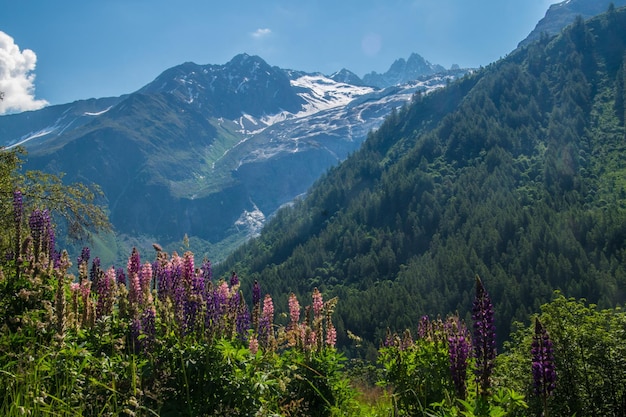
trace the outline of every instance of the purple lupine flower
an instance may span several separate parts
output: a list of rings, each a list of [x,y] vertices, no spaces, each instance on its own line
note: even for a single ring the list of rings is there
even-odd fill
[[[261,290],[260,285],[256,279],[253,286],[253,294],[252,299],[254,307],[255,306],[260,304],[261,296]]]
[[[457,395],[460,399],[465,399],[467,391],[466,384],[466,379],[469,355],[471,344],[468,330],[463,322],[457,316],[447,322],[448,346],[449,359],[451,376],[456,389]]]
[[[95,257],[92,262],[92,266],[90,272],[90,278],[93,282],[95,280],[98,273],[100,269],[101,263],[99,257]]]
[[[202,304],[206,299],[206,293],[203,275],[194,273],[191,279],[190,286],[187,291],[186,297],[183,303],[183,315],[184,331],[187,332],[192,330],[196,322],[197,314],[202,309]]]
[[[485,289],[480,278],[476,275],[476,293],[472,311],[473,327],[474,331],[473,340],[474,355],[476,359],[476,367],[475,371],[477,382],[482,395],[488,395],[491,383],[490,378],[493,370],[496,353],[496,340],[494,318],[494,308],[491,302],[489,295]]]
[[[195,270],[194,257],[193,252],[187,251],[183,257],[182,274],[184,279],[186,283],[190,284],[192,279],[195,274]]]
[[[212,281],[212,269],[211,262],[207,259],[205,257],[201,266],[201,269],[205,284],[206,285],[210,282]]]
[[[553,346],[547,330],[541,324],[539,318],[536,318],[531,350],[532,358],[532,370],[535,392],[542,400],[545,408],[547,399],[553,392],[556,386],[556,373]]]
[[[167,297],[173,298],[173,285],[171,273],[171,265],[167,262],[163,262],[155,261],[153,265],[153,269],[155,278],[155,283],[157,287],[157,291],[159,299],[163,300]]]
[[[134,274],[138,274],[139,273],[141,264],[140,263],[140,257],[139,253],[135,247],[133,247],[131,255],[129,258],[127,265],[127,272],[129,277],[130,277]]]
[[[77,258],[77,264],[79,265],[83,263],[83,262],[87,263],[90,257],[90,251],[89,247],[85,247],[87,246],[83,247],[81,251],[81,255]]]
[[[43,213],[40,209],[35,209],[30,215],[28,220],[31,233],[31,236],[35,250],[35,257],[37,258],[40,251],[42,247],[42,238],[44,235],[45,222]]]
[[[130,336],[131,344],[132,348],[135,353],[140,353],[141,351],[142,342],[140,337],[142,333],[142,327],[140,318],[136,318],[131,321],[130,330]]]
[[[45,209],[44,212],[44,218],[46,238],[46,251],[53,262],[54,267],[56,268],[60,267],[61,259],[61,253],[55,249],[56,243],[56,239],[54,227],[52,225],[52,221],[49,210]]]
[[[115,270],[112,266],[104,274],[101,278],[97,280],[96,289],[98,295],[98,299],[96,307],[96,319],[111,315],[113,310],[114,300],[115,295],[114,293],[116,276]]]
[[[236,325],[236,332],[240,340],[246,340],[250,326],[251,321],[250,318],[250,313],[247,306],[242,294],[238,294],[238,306],[235,319]]]
[[[94,286],[97,288],[98,284],[98,282],[101,270],[100,265],[100,261],[99,257],[95,257],[92,262],[92,266],[89,275],[89,277]]]
[[[420,320],[418,324],[418,337],[421,339],[425,339],[431,336],[432,332],[432,325],[431,323],[428,315],[425,315],[420,318]]]
[[[252,294],[252,327],[254,331],[258,331],[259,327],[259,323],[261,312],[261,307],[260,303],[261,295],[261,291],[260,286],[257,280],[255,280],[253,285]]]
[[[22,220],[23,216],[23,195],[19,189],[15,189],[13,193],[13,201],[14,219],[16,226],[21,225]]]
[[[231,275],[230,282],[230,286],[233,287],[239,284],[239,279],[236,273],[236,272],[233,271]]]
[[[123,269],[124,268],[118,268],[116,271],[116,283],[119,285],[126,286],[127,281],[125,273]]]
[[[140,333],[145,336],[140,342],[140,346],[143,353],[148,353],[152,351],[156,338],[156,312],[153,305],[151,305],[144,310],[141,316]]]

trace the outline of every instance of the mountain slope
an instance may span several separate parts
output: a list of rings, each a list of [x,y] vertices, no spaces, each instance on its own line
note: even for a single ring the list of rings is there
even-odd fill
[[[370,130],[378,127],[392,108],[402,106],[418,91],[425,93],[441,87],[465,71],[453,71],[383,90],[363,85],[355,75],[343,70],[331,77],[272,67],[259,57],[240,54],[224,65],[201,65],[186,63],[167,70],[139,91],[122,97],[79,102],[0,118],[0,127],[5,145],[23,144],[29,150],[26,168],[66,174],[65,180],[99,184],[106,195],[111,220],[120,238],[147,250],[155,240],[169,250],[178,249],[185,235],[189,236],[199,256],[206,255],[216,262],[224,252],[258,231],[265,218],[306,190],[328,168],[339,163],[358,148]],[[121,256],[126,256],[129,248],[120,247]]]
[[[267,224],[259,238],[247,243],[218,267],[218,274],[235,269],[250,282],[257,280],[272,294],[307,293],[316,286],[328,296],[339,296],[337,319],[341,345],[349,346],[346,329],[364,338],[371,348],[382,340],[388,327],[400,331],[407,328],[415,329],[421,316],[471,311],[475,273],[481,276],[495,304],[500,342],[508,335],[512,320],[522,320],[550,299],[553,289],[606,306],[626,301],[626,195],[624,141],[626,8],[584,22],[580,21],[552,40],[544,39],[512,53],[508,57],[426,96],[415,96],[410,106],[391,114],[382,126],[365,141],[361,149],[318,181],[306,197],[291,208],[282,210]]]

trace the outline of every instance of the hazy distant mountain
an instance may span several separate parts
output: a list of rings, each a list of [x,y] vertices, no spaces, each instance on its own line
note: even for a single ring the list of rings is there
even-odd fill
[[[403,58],[397,59],[385,73],[381,74],[374,72],[366,74],[363,78],[363,83],[366,85],[384,88],[405,83],[409,81],[418,79],[418,78],[444,72],[445,68],[440,65],[432,64],[416,53],[412,53],[407,61]]]
[[[460,70],[382,90],[365,85],[351,72],[343,70],[329,77],[270,66],[260,57],[240,54],[224,65],[202,65],[187,63],[166,70],[153,81],[136,92],[122,97],[77,102],[0,118],[3,146],[24,145],[29,152],[26,167],[57,173],[64,172],[67,181],[95,182],[101,186],[107,197],[111,221],[120,235],[167,244],[181,241],[185,233],[206,246],[233,245],[259,230],[265,219],[281,206],[303,193],[328,168],[339,163],[358,148],[370,130],[377,128],[392,109],[406,104],[416,91],[427,92],[466,72]]]
[[[626,5],[626,0],[566,0],[552,5],[551,5],[547,11],[544,18],[539,21],[533,31],[529,34],[527,38],[520,42],[518,46],[524,46],[533,41],[539,39],[542,33],[544,33],[550,36],[557,34],[565,27],[574,22],[578,15],[585,19],[598,15],[608,10],[610,3],[617,7]]]

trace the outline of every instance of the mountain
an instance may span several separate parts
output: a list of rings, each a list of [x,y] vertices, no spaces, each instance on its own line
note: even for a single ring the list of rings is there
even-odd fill
[[[600,14],[608,10],[611,3],[615,7],[620,7],[626,5],[626,0],[566,0],[550,6],[545,15],[537,24],[533,31],[518,46],[524,46],[540,38],[542,34],[546,34],[550,36],[556,35],[565,27],[573,23],[578,16],[586,19]]]
[[[354,74],[344,69],[330,77],[269,66],[261,57],[240,54],[224,65],[200,65],[189,62],[166,70],[152,82],[135,92],[122,97],[82,101],[0,118],[0,130],[5,146],[23,145],[28,151],[27,168],[65,174],[65,180],[99,184],[106,195],[110,218],[120,238],[129,244],[148,248],[155,240],[169,250],[179,247],[185,235],[189,237],[194,250],[216,261],[225,252],[258,231],[267,217],[302,193],[328,168],[339,163],[358,148],[370,130],[377,128],[393,108],[405,105],[416,92],[427,93],[466,72],[458,70],[386,89],[365,86]],[[129,248],[121,246],[121,255],[126,256]]]
[[[388,71],[383,74],[379,74],[375,72],[368,73],[362,78],[365,85],[384,88],[405,83],[409,81],[418,79],[422,77],[445,72],[445,68],[440,65],[432,64],[416,53],[412,53],[407,60],[401,58],[395,61],[391,66]]]
[[[625,156],[626,62],[626,7],[586,21],[579,20],[553,39],[545,37],[428,95],[415,96],[409,105],[393,112],[353,155],[319,179],[303,199],[277,212],[258,237],[242,246],[216,268],[217,276],[235,270],[246,286],[257,280],[265,292],[304,296],[317,287],[327,297],[339,297],[336,316],[339,345],[357,355],[373,357],[387,331],[416,330],[422,315],[441,316],[457,311],[470,320],[476,275],[480,276],[494,303],[500,347],[510,333],[512,321],[524,321],[558,290],[567,297],[584,298],[605,308],[626,302],[626,160]],[[363,339],[359,349],[348,331]],[[274,302],[285,306],[287,296]]]

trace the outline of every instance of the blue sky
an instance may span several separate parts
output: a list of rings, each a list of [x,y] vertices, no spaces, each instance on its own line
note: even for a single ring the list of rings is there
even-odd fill
[[[554,0],[361,0],[357,1],[327,0],[316,1],[248,0],[213,1],[207,0],[111,0],[101,1],[0,0],[0,91],[5,91],[4,109],[12,112],[95,97],[117,96],[137,90],[168,68],[189,61],[201,64],[224,64],[237,54],[244,52],[260,56],[272,66],[330,74],[345,67],[360,76],[372,71],[383,72],[398,58],[406,58],[415,51],[431,62],[449,67],[454,63],[464,67],[484,66],[506,55],[532,30]]]

